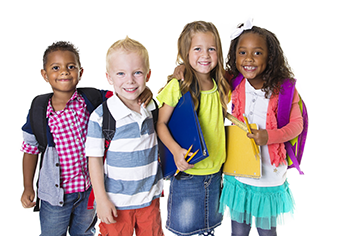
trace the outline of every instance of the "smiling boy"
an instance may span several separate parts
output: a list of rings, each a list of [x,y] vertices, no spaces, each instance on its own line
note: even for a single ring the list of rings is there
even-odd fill
[[[90,117],[86,147],[86,154],[89,158],[89,170],[96,200],[98,218],[102,221],[99,227],[102,235],[122,235],[132,236],[135,229],[136,236],[157,236],[164,235],[162,229],[159,205],[159,200],[163,187],[162,175],[158,160],[158,148],[157,137],[154,127],[152,111],[156,109],[156,104],[152,100],[146,108],[138,105],[138,97],[144,90],[151,74],[149,67],[148,51],[138,42],[127,37],[123,40],[118,41],[109,48],[107,55],[107,71],[106,76],[109,83],[114,87],[115,93],[106,103],[96,109]],[[104,166],[103,161],[105,140],[103,136],[103,116],[108,113],[116,120],[116,130],[106,154]]]

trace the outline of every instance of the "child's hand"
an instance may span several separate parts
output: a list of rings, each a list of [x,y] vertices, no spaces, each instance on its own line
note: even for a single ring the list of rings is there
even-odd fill
[[[34,190],[32,189],[26,189],[26,187],[22,195],[21,200],[22,206],[25,208],[30,208],[35,206],[36,204],[36,202],[34,202],[35,194]]]
[[[182,80],[183,82],[184,78],[185,66],[183,65],[178,65],[175,69],[173,74],[174,78],[177,78],[178,80]]]
[[[145,90],[141,93],[138,99],[138,104],[140,105],[144,103],[144,107],[145,109],[147,105],[148,105],[151,100],[153,96],[153,94],[150,89],[146,86]]]
[[[247,134],[248,138],[253,138],[255,141],[257,145],[262,146],[267,144],[268,140],[268,134],[266,130],[265,129],[255,130],[257,129],[252,129],[252,133],[254,134],[247,133],[249,134]]]
[[[187,151],[186,149],[181,148],[174,156],[174,160],[178,170],[180,171],[184,171],[188,169],[192,168],[195,166],[192,164],[188,164],[186,160],[184,158]],[[194,153],[190,152],[187,158],[193,154]]]
[[[109,198],[107,198],[104,200],[97,201],[97,215],[100,220],[105,223],[108,224],[116,223],[115,219],[113,219],[118,217],[117,211],[114,204],[111,202]]]

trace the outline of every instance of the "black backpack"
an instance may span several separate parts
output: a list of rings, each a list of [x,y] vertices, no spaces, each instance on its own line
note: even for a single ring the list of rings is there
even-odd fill
[[[49,93],[47,94],[39,95],[33,99],[30,110],[29,114],[29,118],[32,131],[38,143],[38,148],[40,152],[40,165],[39,170],[42,166],[44,153],[46,149],[49,142],[54,142],[51,134],[49,131],[50,137],[47,136],[47,130],[49,130],[46,117],[47,107],[49,99],[52,97],[53,93]],[[87,108],[90,113],[97,107],[102,104],[105,97],[106,91],[102,91],[94,88],[77,88],[78,92],[83,96],[87,105]],[[33,211],[39,211],[40,202],[37,196],[37,203]],[[37,184],[37,189],[38,187],[39,178]]]

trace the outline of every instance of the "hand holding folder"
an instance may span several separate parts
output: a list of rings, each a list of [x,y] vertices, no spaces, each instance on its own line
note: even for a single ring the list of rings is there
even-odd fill
[[[243,177],[256,178],[260,178],[262,174],[260,152],[254,140],[247,137],[247,133],[252,129],[257,129],[256,124],[252,124],[248,125],[240,121],[230,114],[228,112],[227,117],[231,121],[236,125],[226,126],[226,146],[227,156],[226,161],[224,165],[223,172],[228,175]]]
[[[192,145],[192,149],[198,151],[191,156],[186,161],[191,164],[194,164],[208,157],[209,155],[198,119],[191,96],[190,92],[186,92],[180,99],[178,103],[174,109],[172,114],[167,124],[169,131],[173,138],[182,148],[186,148]],[[176,173],[177,169],[172,153],[169,150],[159,139],[159,151],[162,169],[164,178],[168,178],[172,176]],[[188,154],[191,152],[189,150]]]
[[[187,159],[187,157],[191,150],[193,146],[192,144],[187,151],[184,157],[184,158],[188,164],[193,158],[194,158],[197,153],[198,153],[199,149],[196,151]],[[174,176],[176,176],[180,171],[177,169]]]

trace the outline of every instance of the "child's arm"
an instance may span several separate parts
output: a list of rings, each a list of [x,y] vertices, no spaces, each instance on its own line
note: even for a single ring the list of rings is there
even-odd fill
[[[254,138],[255,142],[259,145],[263,145],[277,143],[283,143],[288,141],[294,138],[302,132],[303,126],[303,121],[301,113],[298,102],[299,102],[299,98],[297,90],[295,90],[292,105],[290,116],[290,120],[288,124],[280,129],[268,130],[252,130],[254,134],[248,134],[248,138]]]
[[[114,205],[110,200],[106,192],[104,184],[103,158],[97,157],[89,157],[89,171],[92,185],[95,196],[97,207],[97,215],[99,219],[103,222],[107,224],[116,223],[116,222],[113,217],[118,217],[117,212],[117,211]]]
[[[140,105],[144,103],[144,107],[145,109],[147,105],[148,105],[151,100],[153,96],[153,94],[149,88],[147,86],[144,91],[140,94],[138,101],[139,106]]]
[[[34,176],[37,164],[38,156],[39,155],[33,154],[24,153],[23,158],[23,174],[24,190],[21,198],[21,202],[24,208],[30,208],[35,206],[37,202],[34,202],[35,194],[35,192],[33,186]]]
[[[194,167],[194,165],[188,164],[184,158],[185,154],[186,154],[187,150],[178,145],[178,144],[172,137],[167,126],[167,124],[174,109],[174,107],[172,107],[164,103],[162,107],[159,109],[159,113],[157,125],[157,133],[159,137],[162,141],[167,147],[170,151],[173,154],[175,163],[179,171],[184,171],[186,170]],[[189,156],[190,156],[194,153],[190,153]]]

